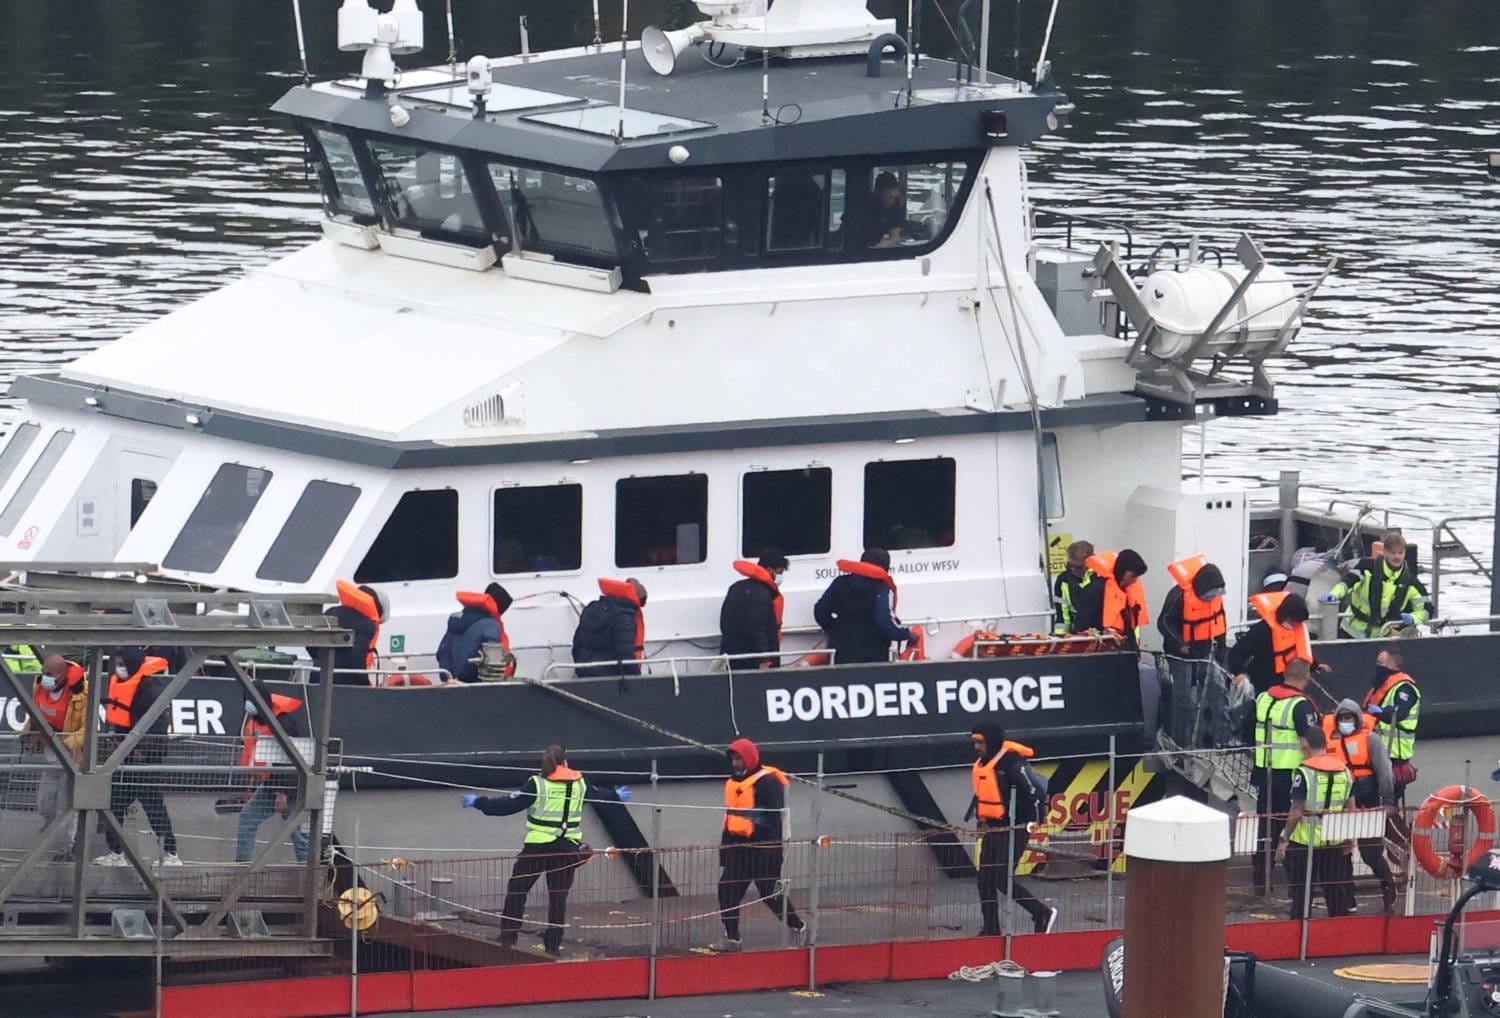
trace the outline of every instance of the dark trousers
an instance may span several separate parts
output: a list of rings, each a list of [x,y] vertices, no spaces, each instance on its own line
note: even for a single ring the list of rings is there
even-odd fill
[[[1012,875],[1027,849],[1029,837],[1024,827],[986,832],[980,838],[978,886],[983,924],[981,935],[1000,935],[999,894],[1006,893],[1034,919],[1048,912],[1048,908]]]
[[[1348,865],[1342,844],[1315,847],[1311,851],[1312,886],[1321,890],[1325,906],[1330,918],[1347,914],[1353,902],[1352,889],[1345,875]],[[1290,886],[1291,916],[1297,919],[1303,918],[1307,903],[1304,896],[1308,873],[1309,857],[1308,846],[1289,842],[1287,849],[1286,864]]]
[[[543,945],[548,952],[556,953],[561,943],[566,916],[567,899],[578,867],[583,861],[576,844],[565,838],[548,843],[526,843],[515,861],[507,889],[502,913],[500,943],[509,946],[515,945],[527,896],[539,877],[545,876],[548,895],[548,924],[543,933]]]
[[[726,935],[729,939],[740,940],[740,906],[751,884],[770,910],[783,920],[790,929],[799,929],[804,925],[787,896],[780,892],[780,877],[784,853],[780,845],[757,845],[746,843],[721,845],[719,855],[722,871],[717,890],[719,908]]]
[[[1252,778],[1258,790],[1257,811],[1260,816],[1257,849],[1252,861],[1253,889],[1258,893],[1269,893],[1276,846],[1285,825],[1285,818],[1290,809],[1291,770],[1257,770]]]
[[[110,796],[110,812],[123,827],[131,804],[139,801],[152,830],[160,840],[164,853],[177,854],[177,843],[165,802],[162,784],[170,780],[170,776],[122,770],[116,772],[112,782]],[[122,846],[112,827],[106,826],[105,833],[108,846],[112,852],[121,852]]]

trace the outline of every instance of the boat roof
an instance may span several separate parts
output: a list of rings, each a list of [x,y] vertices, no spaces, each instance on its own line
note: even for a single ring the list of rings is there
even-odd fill
[[[1047,115],[1068,101],[1061,92],[991,75],[986,83],[965,83],[955,63],[924,57],[915,65],[909,97],[902,63],[885,63],[882,76],[871,77],[861,57],[808,58],[770,63],[768,108],[762,101],[761,66],[757,59],[727,66],[709,63],[700,47],[684,54],[673,74],[661,77],[649,69],[637,43],[627,47],[624,137],[619,137],[620,48],[608,46],[496,61],[485,116],[476,119],[461,64],[407,71],[388,95],[367,96],[364,80],[352,78],[293,87],[273,108],[296,118],[447,147],[596,172],[670,167],[667,152],[674,144],[688,148],[688,166],[853,156],[1027,144],[1048,131]],[[1004,138],[986,132],[983,114],[1005,114]],[[397,101],[411,113],[409,124],[393,128],[389,108]]]

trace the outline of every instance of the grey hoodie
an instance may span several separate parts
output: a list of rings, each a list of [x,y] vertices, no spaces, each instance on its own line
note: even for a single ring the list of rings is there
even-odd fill
[[[1394,786],[1391,762],[1387,748],[1378,732],[1372,731],[1368,735],[1370,764],[1374,772],[1373,780],[1376,787],[1372,789],[1370,777],[1359,778],[1355,783],[1354,796],[1356,805],[1361,807],[1388,806],[1394,805]],[[1342,712],[1352,713],[1357,717],[1363,718],[1362,708],[1355,700],[1347,698],[1339,702],[1335,711],[1335,717]],[[1339,738],[1336,726],[1329,746]],[[1378,802],[1374,801],[1371,791],[1378,791]]]

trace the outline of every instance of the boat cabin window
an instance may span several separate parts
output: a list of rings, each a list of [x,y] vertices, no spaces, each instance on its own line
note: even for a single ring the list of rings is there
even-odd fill
[[[843,247],[842,223],[845,201],[845,172],[840,169],[818,172],[788,170],[766,175],[762,221],[764,228],[764,250],[768,253],[814,251],[821,249],[836,251]]]
[[[353,144],[347,136],[330,130],[316,128],[311,130],[311,141],[328,213],[333,216],[347,218],[363,224],[370,224],[377,221],[374,204],[357,158]]]
[[[255,573],[258,579],[301,583],[310,579],[361,494],[361,488],[314,479],[307,484],[288,518]]]
[[[355,583],[393,582],[451,578],[458,574],[458,492],[451,489],[409,490],[401,498],[355,572]]]
[[[826,554],[831,548],[831,469],[824,467],[810,467],[793,470],[758,471],[745,474],[742,483],[743,511],[740,555],[756,559],[766,548],[775,548],[787,555]]]
[[[547,486],[497,488],[493,496],[492,570],[497,575],[532,572],[573,571],[581,568],[582,518],[582,486],[577,484],[560,484]]]
[[[606,214],[600,190],[592,180],[559,172],[492,162],[487,168],[520,250],[549,254],[561,260],[613,268],[619,261],[614,232]]]
[[[130,486],[130,526],[132,530],[157,492],[158,485],[156,481],[144,478],[132,478]]]
[[[6,484],[33,443],[40,433],[40,425],[33,422],[26,422],[16,427],[0,455],[0,489]]]
[[[272,477],[272,471],[225,462],[219,468],[161,563],[167,568],[189,572],[212,573],[219,568]]]
[[[945,231],[950,211],[967,177],[969,165],[962,161],[883,165],[872,168],[868,179],[865,247],[877,250],[923,245],[939,238]]]
[[[635,477],[618,480],[616,487],[616,525],[615,562],[618,567],[667,566],[702,562],[706,559],[707,477],[701,473],[675,476]]]
[[[1041,463],[1043,495],[1045,518],[1049,520],[1062,518],[1066,514],[1057,437],[1054,433],[1044,433],[1042,437]]]
[[[483,247],[491,243],[492,237],[461,159],[451,153],[383,140],[370,141],[370,150],[381,175],[384,208],[394,228],[413,231],[426,238]]]
[[[640,249],[650,263],[699,262],[717,258],[721,253],[725,228],[723,179],[717,176],[689,175],[626,177],[619,184],[616,200],[628,241]]]
[[[865,547],[879,547],[893,550],[952,546],[955,540],[955,460],[947,457],[921,460],[873,462],[865,467],[864,541]]]
[[[7,536],[12,532],[65,452],[74,437],[74,432],[70,430],[58,430],[51,436],[0,516],[0,535]],[[28,438],[26,445],[31,445]]]

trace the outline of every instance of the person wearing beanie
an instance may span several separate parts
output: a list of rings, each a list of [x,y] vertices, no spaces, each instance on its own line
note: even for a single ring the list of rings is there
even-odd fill
[[[455,596],[463,610],[449,617],[446,631],[439,644],[436,654],[437,664],[459,682],[472,683],[480,681],[478,670],[483,644],[498,644],[507,658],[506,676],[514,674],[514,661],[509,658],[510,644],[502,616],[514,600],[500,584],[491,582],[482,593],[460,592]]]
[[[1103,579],[1101,628],[1115,632],[1121,637],[1125,647],[1131,650],[1139,650],[1140,628],[1149,622],[1144,592],[1140,579],[1149,569],[1143,559],[1134,549],[1125,548],[1117,552],[1111,551],[1096,553],[1088,558],[1087,566]]]
[[[837,565],[841,572],[830,584],[814,607],[814,618],[827,635],[829,645],[835,650],[834,665],[890,661],[892,643],[920,641],[920,630],[901,626],[896,620],[897,587],[890,573],[890,554],[883,548],[867,548],[858,562],[839,559]]]
[[[982,917],[980,936],[1000,936],[999,895],[1005,891],[1031,918],[1035,934],[1051,933],[1059,910],[1044,903],[1014,877],[1014,870],[1027,850],[1031,826],[1046,818],[1038,816],[1024,762],[1035,753],[1029,746],[1008,740],[1002,724],[995,717],[977,723],[971,730],[971,743],[976,758],[972,770],[973,796],[966,818],[976,820],[980,833],[978,887]]]
[[[779,588],[779,580],[789,567],[786,556],[776,549],[765,549],[756,563],[738,559],[733,568],[744,577],[729,587],[721,607],[720,623],[721,635],[720,653],[731,656],[730,667],[738,671],[778,667],[784,599]],[[755,658],[739,656],[763,652],[768,656]]]
[[[323,612],[335,627],[352,631],[351,646],[337,648],[333,651],[334,683],[367,686],[371,684],[370,670],[376,667],[379,632],[389,613],[389,607],[382,595],[371,586],[354,584],[342,579],[336,581],[339,604]],[[308,655],[315,661],[321,661],[320,651],[309,648]]]
[[[1228,690],[1222,670],[1227,652],[1225,637],[1227,629],[1223,600],[1226,584],[1220,569],[1199,553],[1168,565],[1168,572],[1175,583],[1164,599],[1157,621],[1172,682],[1169,734],[1178,747],[1197,748],[1222,745],[1231,737]]]
[[[719,859],[722,869],[718,887],[718,901],[725,937],[709,945],[709,949],[722,954],[741,951],[740,905],[752,884],[757,895],[794,935],[799,946],[806,943],[807,928],[781,887],[785,814],[784,789],[790,779],[777,768],[762,764],[757,746],[750,740],[741,737],[730,744],[726,753],[731,774],[725,785],[726,810]]]

